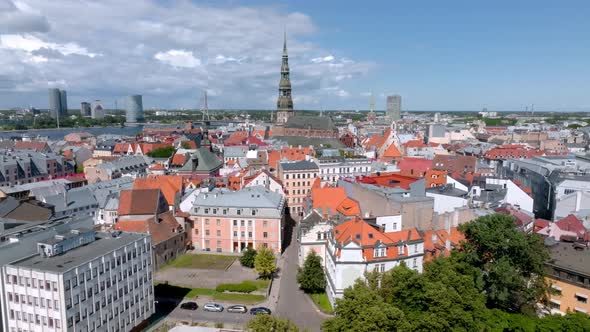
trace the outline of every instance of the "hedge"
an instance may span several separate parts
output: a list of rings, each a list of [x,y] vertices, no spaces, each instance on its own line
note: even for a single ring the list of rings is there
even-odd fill
[[[250,293],[257,290],[257,288],[258,288],[256,284],[250,281],[246,281],[236,284],[220,284],[216,287],[216,291],[221,293],[226,291],[231,292]]]

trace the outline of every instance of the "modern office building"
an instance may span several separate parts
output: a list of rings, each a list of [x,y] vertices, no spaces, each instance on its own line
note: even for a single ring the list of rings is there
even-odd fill
[[[68,114],[67,94],[66,90],[60,90],[60,101],[61,111],[60,116],[67,116]]]
[[[105,115],[105,113],[104,109],[100,100],[97,100],[93,102],[91,108],[91,118],[94,119],[103,119]]]
[[[58,115],[61,117],[67,116],[67,109],[64,107],[67,107],[67,97],[66,92],[56,88],[51,88],[47,91],[49,91],[49,107],[50,115],[55,119]]]
[[[2,318],[5,331],[129,331],[145,321],[154,311],[153,270],[150,236],[138,233],[112,232],[96,232],[90,229],[75,229],[36,243],[37,254],[13,262],[2,267],[3,299],[5,304],[2,309]]]
[[[391,96],[387,96],[386,115],[387,119],[391,121],[396,121],[401,119],[401,96],[399,95],[393,95]]]
[[[86,102],[82,102],[81,104],[80,113],[81,111],[81,116],[87,117],[91,116],[91,107],[90,103]]]
[[[126,104],[127,102],[126,111],[126,122],[130,123],[134,123],[143,122],[143,110],[142,95],[132,95],[127,97]]]

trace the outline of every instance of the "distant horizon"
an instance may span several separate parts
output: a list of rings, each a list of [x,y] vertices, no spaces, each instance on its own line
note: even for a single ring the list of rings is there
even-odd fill
[[[372,93],[378,109],[385,108],[386,95],[402,96],[402,110],[476,111],[486,107],[491,111],[514,112],[534,103],[536,111],[590,111],[590,65],[590,45],[586,42],[590,24],[585,14],[590,11],[590,2],[573,0],[564,6],[541,0],[448,3],[432,2],[427,5],[410,2],[374,1],[369,5],[350,2],[331,3],[307,0],[277,2],[268,0],[246,1],[178,1],[144,0],[126,1],[7,0],[0,9],[0,75],[0,108],[27,107],[48,108],[48,87],[67,90],[69,105],[78,105],[83,101],[101,100],[111,108],[118,99],[120,108],[124,107],[124,96],[142,94],[145,109],[200,108],[202,91],[208,91],[209,107],[217,109],[273,109],[277,102],[284,31],[286,31],[293,100],[296,109],[366,109]]]

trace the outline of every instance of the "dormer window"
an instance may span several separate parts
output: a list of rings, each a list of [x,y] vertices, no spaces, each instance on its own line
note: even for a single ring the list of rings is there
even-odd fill
[[[402,245],[398,246],[398,253],[399,255],[403,255],[404,253],[404,247],[405,246]]]
[[[385,257],[386,255],[386,248],[375,248],[374,251],[374,257]]]
[[[208,214],[209,212],[209,208],[205,208],[204,211],[205,214]]]
[[[217,208],[213,208],[213,214],[217,214]]]
[[[256,210],[253,209],[251,212],[251,215],[254,216],[256,215]]]

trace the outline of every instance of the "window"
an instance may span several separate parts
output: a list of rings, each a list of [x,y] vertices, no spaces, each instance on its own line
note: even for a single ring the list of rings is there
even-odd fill
[[[398,246],[398,253],[399,255],[403,255],[404,253],[404,246],[402,245],[400,246]]]
[[[248,237],[251,238],[252,238],[252,232],[248,232]]]
[[[550,300],[548,304],[549,308],[553,309],[560,310],[560,302],[555,300]]]
[[[263,226],[265,229],[268,225],[268,221],[264,220],[263,222]]]
[[[248,220],[248,227],[252,227],[252,220]]]
[[[209,225],[209,219],[205,219],[205,225]]]
[[[375,248],[374,251],[374,257],[385,257],[386,255],[386,248]]]
[[[218,219],[217,218],[216,223],[217,226],[221,226],[221,221],[222,220]]]
[[[195,235],[198,235],[199,234],[199,230],[197,229],[195,229]]]
[[[233,224],[234,226],[238,226],[238,221],[237,220],[233,220]]]
[[[256,215],[256,210],[252,209],[251,211],[251,215],[254,216]]]
[[[241,227],[244,227],[245,225],[245,220],[241,220],[240,223]]]
[[[237,215],[241,215],[242,210],[241,209],[237,209]]]
[[[268,233],[267,232],[263,232],[263,238],[268,238]]]
[[[234,231],[233,234],[234,237],[237,237],[237,231]]]
[[[245,237],[245,232],[243,231],[241,231],[241,236],[242,238]]]
[[[416,269],[418,268],[417,259],[418,258],[413,258],[413,261],[412,266],[415,270]]]
[[[581,303],[585,303],[584,304],[588,302],[588,296],[584,294],[578,293],[576,293],[575,296],[576,300]]]
[[[205,235],[208,236],[210,235],[210,230],[208,229],[206,230],[205,231]]]
[[[219,237],[221,236],[221,230],[217,230],[216,233],[218,238]]]

